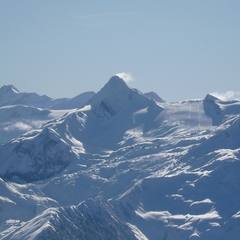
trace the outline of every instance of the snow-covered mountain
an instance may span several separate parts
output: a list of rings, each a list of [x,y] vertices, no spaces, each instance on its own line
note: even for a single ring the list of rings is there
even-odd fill
[[[0,106],[13,105],[21,104],[22,105],[27,105],[35,107],[44,107],[50,103],[52,99],[45,95],[41,96],[35,93],[28,93],[20,92],[17,88],[12,85],[5,85],[0,88]]]
[[[5,143],[10,140],[19,136],[31,130],[40,128],[43,124],[53,119],[59,118],[61,116],[73,109],[81,108],[86,105],[95,94],[94,92],[87,92],[80,94],[76,97],[70,98],[53,99],[45,95],[41,96],[35,93],[30,93],[20,92],[18,89],[11,85],[5,85],[0,88],[0,144]]]
[[[237,115],[240,114],[240,101],[238,100],[230,100],[228,101],[222,100],[213,95],[209,94],[205,97],[204,102],[204,107],[206,114],[212,118],[212,121],[214,125],[216,125],[220,124],[224,121],[226,121],[229,117],[230,119],[233,115]]]
[[[72,98],[68,98],[58,99],[52,100],[52,102],[50,106],[53,109],[69,109],[80,108],[87,104],[90,100],[95,94],[94,92],[90,91],[89,92],[85,92],[76,96]]]
[[[80,108],[86,104],[94,95],[96,93],[92,92],[88,92],[80,94],[77,96],[73,98],[68,98],[54,99],[49,97],[45,95],[39,95],[35,93],[31,93],[21,92],[15,87],[12,85],[5,85],[0,88],[0,106],[15,105],[22,105],[40,108],[61,109],[67,109]]]
[[[165,101],[156,93],[152,91],[150,92],[144,93],[144,95],[150,99],[155,100],[153,101],[160,102],[160,103],[163,102]]]
[[[41,124],[28,130],[23,135],[15,134],[9,142],[0,145],[0,239],[10,240],[69,239],[123,239],[154,240],[189,239],[216,240],[237,239],[240,234],[240,117],[238,101],[224,101],[209,94],[202,100],[192,100],[170,103],[157,100],[152,94],[144,94],[137,90],[131,88],[118,76],[113,76],[100,91],[87,100],[83,106],[68,110],[55,110],[24,106],[5,106],[0,108],[1,121],[4,125],[10,119],[9,127],[13,127],[15,119],[40,119]]]
[[[39,215],[27,222],[22,226],[17,228],[9,234],[2,238],[6,240],[9,239],[35,239],[39,240],[52,239],[67,239],[71,240],[80,239],[86,239],[109,240],[113,239],[120,240],[124,239],[135,240],[137,239],[129,226],[120,220],[109,203],[98,200],[94,200],[90,199],[77,205],[73,205],[68,207],[49,208]]]
[[[115,76],[91,99],[90,106],[86,107],[86,110],[82,109],[66,114],[61,118],[56,120],[51,121],[43,126],[41,130],[33,131],[11,141],[0,148],[0,155],[3,159],[0,171],[0,177],[11,180],[17,177],[21,180],[28,181],[43,179],[57,173],[80,154],[85,153],[93,153],[107,149],[114,149],[122,139],[126,131],[146,124],[150,125],[149,120],[163,109],[136,90],[129,88],[123,80]],[[140,109],[146,109],[145,118],[138,120],[137,115]]]
[[[44,109],[23,105],[10,105],[6,106],[0,107],[0,144],[5,143],[31,130],[40,128],[43,124],[53,119],[58,118],[68,112],[67,110],[58,110]]]

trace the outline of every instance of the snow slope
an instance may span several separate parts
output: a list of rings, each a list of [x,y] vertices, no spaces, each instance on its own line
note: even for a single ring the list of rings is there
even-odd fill
[[[10,140],[19,136],[31,130],[40,128],[43,124],[53,119],[58,118],[67,112],[63,110],[51,110],[38,108],[22,105],[10,105],[1,107],[0,108],[0,144],[6,143]]]
[[[25,223],[20,227],[18,227],[12,232],[1,239],[14,239],[18,240],[27,239],[35,240],[48,239],[66,239],[70,240],[81,239],[111,240],[112,239],[120,240],[125,239],[133,240],[137,239],[126,224],[121,221],[114,212],[110,204],[97,200],[92,199],[74,206],[75,205],[63,208],[50,208],[44,211],[44,212],[33,219]]]
[[[183,240],[190,239],[215,240],[238,239],[240,232],[240,143],[239,139],[240,119],[237,108],[238,102],[225,102],[209,95],[203,100],[192,100],[170,103],[153,101],[137,90],[129,88],[119,76],[113,76],[103,88],[90,100],[89,104],[80,109],[73,109],[45,123],[39,128],[14,139],[0,147],[1,176],[0,187],[0,239],[22,240],[33,239],[110,239],[167,240],[176,239]]]
[[[1,164],[0,175],[2,178],[14,181],[27,181],[27,182],[46,178],[51,176],[57,173],[66,167],[73,159],[77,158],[77,155],[73,152],[68,144],[63,140],[59,136],[53,129],[49,128],[45,128],[41,131],[34,131],[15,140],[11,141],[5,145],[0,146]]]

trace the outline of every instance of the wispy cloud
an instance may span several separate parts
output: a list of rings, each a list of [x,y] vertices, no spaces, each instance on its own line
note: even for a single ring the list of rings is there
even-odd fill
[[[7,131],[17,131],[15,130],[22,131],[27,131],[32,129],[33,128],[29,125],[22,122],[17,122],[13,124],[12,124],[9,126],[4,127],[4,130]]]
[[[115,74],[117,76],[124,80],[124,81],[128,83],[129,82],[133,81],[134,79],[132,75],[132,74],[126,72],[123,72]]]
[[[220,99],[224,101],[236,100],[240,100],[240,92],[234,91],[228,91],[224,92],[215,92],[211,93],[211,94]]]

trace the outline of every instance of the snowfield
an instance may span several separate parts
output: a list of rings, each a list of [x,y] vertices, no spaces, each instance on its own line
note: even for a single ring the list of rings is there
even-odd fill
[[[70,99],[55,100],[48,97],[35,94],[22,93],[12,86],[4,86],[0,90],[0,239],[7,240],[73,240],[77,239],[116,240],[130,239],[147,240],[227,240],[239,240],[240,233],[240,100],[227,101],[210,94],[203,99],[169,103],[164,101],[153,92],[145,94],[131,88],[118,76],[113,76],[97,94],[89,92]]]

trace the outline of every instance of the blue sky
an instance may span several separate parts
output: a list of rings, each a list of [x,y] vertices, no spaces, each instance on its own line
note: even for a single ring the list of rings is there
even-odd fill
[[[13,84],[21,90],[42,93],[55,97],[73,96],[87,90],[98,90],[114,73],[127,72],[131,74],[134,80],[128,84],[143,91],[154,90],[162,97],[168,100],[175,100],[204,97],[207,92],[221,92],[229,90],[239,91],[240,81],[240,0],[185,0],[151,1],[131,0],[113,1],[50,0],[0,0],[0,84]]]

